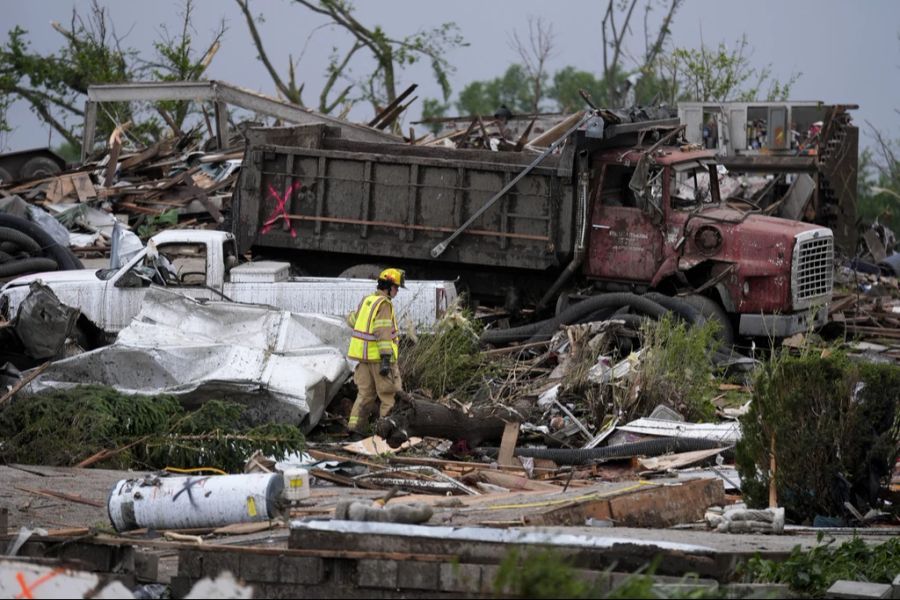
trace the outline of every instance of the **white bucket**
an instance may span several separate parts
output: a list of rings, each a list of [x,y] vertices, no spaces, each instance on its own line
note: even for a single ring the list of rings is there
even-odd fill
[[[289,469],[284,472],[284,499],[291,501],[299,501],[310,497],[309,476],[309,472],[305,469]]]

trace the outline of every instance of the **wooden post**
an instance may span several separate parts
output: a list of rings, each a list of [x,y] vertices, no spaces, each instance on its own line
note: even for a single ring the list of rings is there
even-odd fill
[[[519,432],[519,422],[506,422],[501,441],[498,459],[499,466],[520,466],[515,462],[514,453]]]
[[[777,508],[778,504],[777,498],[776,479],[776,440],[774,430],[772,434],[770,453],[769,493],[769,508]]]

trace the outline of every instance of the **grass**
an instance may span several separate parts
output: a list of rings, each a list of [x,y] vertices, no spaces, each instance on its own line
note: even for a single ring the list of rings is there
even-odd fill
[[[663,404],[679,412],[690,422],[703,422],[713,420],[716,408],[710,401],[715,394],[714,371],[710,358],[718,344],[716,323],[711,320],[700,326],[692,326],[667,315],[658,321],[650,321],[642,326],[642,354],[630,379],[630,385],[618,399],[621,412],[629,418],[646,416],[658,405]]]

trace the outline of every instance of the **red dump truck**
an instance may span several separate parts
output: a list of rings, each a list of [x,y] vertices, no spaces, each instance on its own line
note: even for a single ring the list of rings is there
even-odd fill
[[[716,306],[723,321],[744,336],[784,337],[823,321],[832,292],[834,242],[829,228],[765,216],[724,205],[719,198],[717,166],[713,152],[674,143],[678,120],[620,123],[589,113],[545,153],[495,152],[342,140],[339,130],[321,125],[251,131],[233,209],[233,230],[240,249],[292,260],[313,275],[363,274],[382,265],[402,267],[418,278],[456,279],[473,297],[535,305],[540,309],[565,306],[569,298],[620,291],[700,297]]]

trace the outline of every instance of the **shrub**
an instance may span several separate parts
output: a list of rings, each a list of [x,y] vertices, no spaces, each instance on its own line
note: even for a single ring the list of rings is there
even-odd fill
[[[268,455],[280,456],[303,449],[304,438],[296,427],[283,424],[268,424],[250,429],[243,422],[241,404],[209,400],[197,411],[186,412],[173,396],[124,395],[111,388],[99,386],[81,386],[68,390],[58,390],[36,395],[19,397],[0,412],[0,461],[63,466],[75,464],[104,450],[115,450],[127,447],[98,463],[108,468],[216,467],[230,472],[241,471],[246,461],[257,449]]]
[[[784,355],[773,357],[757,375],[750,412],[741,419],[742,439],[736,449],[736,463],[741,476],[744,499],[751,507],[767,506],[770,474],[770,454],[774,439],[776,462],[775,484],[779,503],[793,520],[808,521],[819,515],[839,515],[845,513],[844,502],[849,500],[859,508],[878,503],[878,489],[896,460],[900,438],[896,424],[900,394],[900,367],[892,364],[859,364],[851,362],[844,354],[836,352],[825,356],[811,354],[795,357]]]

